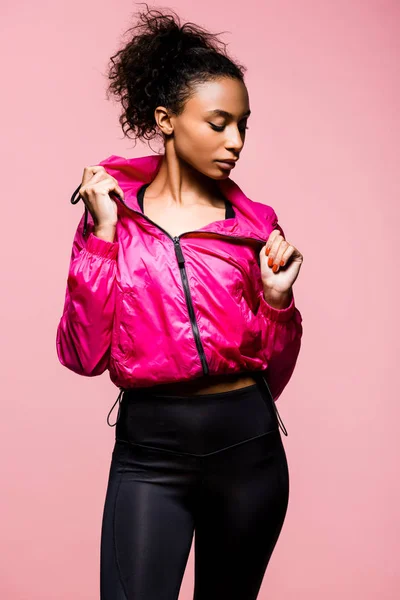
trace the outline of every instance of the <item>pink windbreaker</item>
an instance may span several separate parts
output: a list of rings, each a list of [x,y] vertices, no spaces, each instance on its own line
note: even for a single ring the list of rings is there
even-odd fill
[[[293,373],[301,345],[302,318],[292,299],[290,306],[283,309],[272,308],[264,299],[258,254],[274,227],[282,230],[272,207],[249,199],[230,178],[217,182],[222,192],[232,204],[236,217],[216,221],[195,231],[172,237],[142,213],[137,200],[137,189],[153,180],[161,163],[162,154],[128,159],[113,155],[99,163],[117,180],[124,193],[124,201],[117,199],[118,219],[115,242],[104,241],[93,234],[94,223],[86,208],[74,237],[63,312],[57,328],[56,345],[58,358],[65,367],[81,375],[96,376],[108,369],[112,382],[121,389],[133,388],[193,379],[200,376],[248,371],[263,371],[274,401],[279,397]]]

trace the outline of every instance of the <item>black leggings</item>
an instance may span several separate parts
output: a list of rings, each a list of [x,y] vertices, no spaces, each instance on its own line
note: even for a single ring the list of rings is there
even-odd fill
[[[177,600],[194,534],[195,569],[194,600],[256,600],[269,561],[279,536],[286,515],[289,493],[289,477],[287,461],[279,430],[278,419],[272,398],[261,382],[238,390],[211,394],[184,396],[156,396],[149,388],[124,391],[119,407],[114,450],[112,456],[101,531],[101,568],[100,572],[101,600]]]

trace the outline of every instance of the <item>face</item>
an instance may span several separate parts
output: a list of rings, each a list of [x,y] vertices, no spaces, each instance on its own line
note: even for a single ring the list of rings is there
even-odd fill
[[[175,135],[169,137],[174,145],[174,150],[178,157],[206,176],[215,179],[223,179],[229,177],[234,163],[230,165],[217,162],[227,160],[237,160],[244,146],[248,118],[250,113],[248,92],[246,86],[239,80],[226,77],[196,85],[193,96],[186,102],[184,110],[179,116],[164,114],[164,118],[159,118],[158,123],[164,133]]]

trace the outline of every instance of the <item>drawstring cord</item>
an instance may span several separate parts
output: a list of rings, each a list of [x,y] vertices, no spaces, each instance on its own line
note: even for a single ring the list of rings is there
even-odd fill
[[[115,426],[119,420],[120,416],[120,410],[121,404],[123,397],[124,392],[124,388],[120,387],[120,391],[116,400],[110,410],[107,416],[107,422],[110,427]],[[276,403],[273,399],[272,395],[269,388],[267,381],[262,373],[260,373],[261,377],[262,378],[270,396],[272,404],[274,408],[278,421],[278,425],[281,430],[285,436],[288,436],[288,433],[281,417],[277,408]],[[109,418],[113,410],[117,403],[119,403],[118,408],[117,417],[115,423],[110,423]]]
[[[288,436],[288,433],[282,419],[280,415],[277,407],[270,390],[266,380],[263,374],[261,373],[260,373],[262,378],[269,393],[278,421],[278,425],[281,430],[284,434],[286,436]]]
[[[119,419],[120,415],[120,410],[123,394],[125,390],[123,389],[125,388],[120,387],[120,391],[118,396],[115,402],[109,412],[107,418],[107,422],[110,427],[111,427],[115,426]],[[116,420],[114,424],[109,423],[109,418],[115,406],[119,401],[117,416]]]
[[[79,191],[82,185],[82,183],[81,183],[72,194],[70,202],[73,204],[77,204],[82,198],[82,197],[79,193]],[[83,237],[85,238],[87,233],[88,215],[89,212],[87,207],[85,203],[84,221],[83,232]],[[110,196],[113,195],[118,199],[124,204],[126,204],[124,202],[118,193],[112,190],[109,194]]]
[[[82,184],[79,184],[79,185],[73,193],[70,200],[72,204],[76,204],[80,201],[82,197],[80,196],[79,191],[81,187]],[[87,230],[88,216],[88,209],[86,205],[85,206],[84,224],[83,229],[83,237],[86,237]]]

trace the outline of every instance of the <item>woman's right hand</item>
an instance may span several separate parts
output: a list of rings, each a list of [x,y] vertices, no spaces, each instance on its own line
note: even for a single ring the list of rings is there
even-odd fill
[[[97,165],[93,166],[84,167],[82,182],[79,192],[94,221],[95,233],[102,232],[114,232],[118,220],[117,205],[115,201],[109,196],[109,192],[114,191],[120,195],[123,201],[124,194],[116,179],[106,172],[104,166]]]

